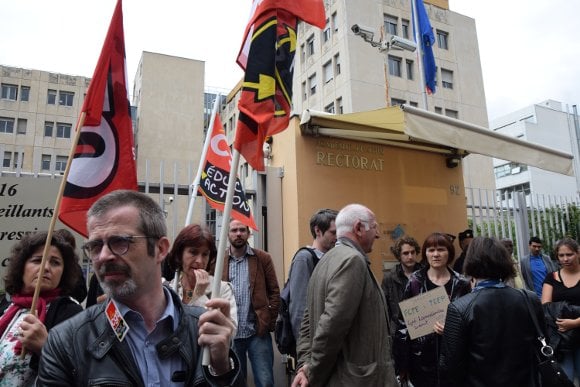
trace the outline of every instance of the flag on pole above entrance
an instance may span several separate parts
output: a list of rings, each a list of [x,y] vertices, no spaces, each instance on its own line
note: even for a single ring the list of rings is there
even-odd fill
[[[263,144],[266,138],[287,129],[292,103],[292,91],[293,65],[296,48],[296,29],[298,21],[302,20],[323,29],[326,22],[323,0],[254,0],[250,20],[245,32],[244,41],[237,59],[238,64],[245,70],[245,74],[238,106],[240,112],[236,132],[234,146],[254,169],[260,171],[264,170]]]
[[[425,87],[428,94],[434,94],[436,90],[436,73],[437,69],[433,52],[433,45],[435,42],[435,37],[424,5],[423,0],[416,0],[417,16],[414,24],[414,28],[418,28],[419,32],[422,55],[423,66],[425,82]]]

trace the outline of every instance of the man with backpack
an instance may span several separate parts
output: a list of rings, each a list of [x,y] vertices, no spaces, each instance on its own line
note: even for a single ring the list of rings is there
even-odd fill
[[[293,258],[288,279],[281,293],[282,305],[278,320],[289,318],[291,332],[279,332],[279,329],[288,329],[288,321],[284,321],[283,325],[277,329],[277,342],[280,352],[296,358],[296,342],[299,336],[299,332],[306,302],[308,282],[313,270],[321,256],[335,245],[336,239],[336,232],[335,219],[338,211],[330,209],[320,209],[310,218],[310,230],[314,239],[311,246],[301,247],[295,254]],[[289,315],[282,316],[284,307],[288,308]],[[279,339],[283,334],[285,343],[281,344]],[[289,365],[289,372],[293,371],[293,367]],[[288,340],[289,335],[294,336]]]

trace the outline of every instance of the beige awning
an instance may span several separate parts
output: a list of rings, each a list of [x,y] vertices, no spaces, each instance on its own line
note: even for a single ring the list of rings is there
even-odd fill
[[[303,112],[301,120],[302,134],[334,137],[416,149],[463,157],[470,153],[479,154],[520,163],[563,174],[573,176],[573,156],[570,154],[501,134],[495,132],[483,127],[406,105],[370,111],[338,115],[308,110]]]

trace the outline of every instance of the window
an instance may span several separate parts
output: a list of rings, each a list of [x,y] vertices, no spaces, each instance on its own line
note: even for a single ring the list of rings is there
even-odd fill
[[[58,138],[70,138],[72,125],[71,124],[63,123],[57,123],[57,127],[56,136]]]
[[[406,69],[407,79],[409,80],[413,80],[414,78],[414,71],[413,73],[414,68],[414,64],[412,60],[406,60]]]
[[[308,85],[309,93],[310,95],[314,95],[316,92],[317,81],[316,77],[316,73],[313,73],[308,79]]]
[[[443,112],[441,107],[437,107],[437,105],[434,109],[435,113],[440,114],[444,113]]]
[[[304,63],[306,54],[305,50],[305,46],[303,43],[301,46],[300,56],[301,64],[303,64]]]
[[[42,153],[41,162],[41,170],[46,171],[50,171],[51,157],[51,155],[43,154]]]
[[[436,31],[437,35],[437,39],[438,47],[441,49],[448,50],[448,33],[440,30],[438,30]]]
[[[47,137],[51,137],[53,136],[54,122],[45,121],[44,130],[44,136]]]
[[[334,57],[334,66],[335,74],[338,75],[341,73],[340,55],[337,53]]]
[[[337,13],[335,11],[331,16],[331,26],[333,31],[336,32],[338,31],[337,17]]]
[[[0,117],[0,133],[13,133],[14,129],[14,119],[12,118],[4,117]]]
[[[19,118],[17,121],[17,134],[26,134],[27,123],[27,119],[25,119]]]
[[[395,98],[391,98],[391,106],[397,106],[405,104],[407,102],[404,100]]]
[[[307,95],[306,82],[302,82],[302,99],[304,102],[307,98]]]
[[[307,47],[307,54],[309,57],[313,55],[314,55],[314,37],[313,35],[309,37],[306,43]]]
[[[445,109],[445,115],[452,118],[458,119],[458,111],[450,109]]]
[[[21,86],[20,89],[20,100],[23,102],[28,102],[29,100],[30,91],[30,87],[28,86]]]
[[[48,89],[47,94],[47,104],[51,105],[55,105],[56,103],[56,97],[57,93],[56,90]]]
[[[67,156],[56,156],[55,170],[60,172],[64,172],[66,168],[67,160],[68,159]]]
[[[409,27],[410,25],[409,20],[403,19],[401,20],[402,28],[402,37],[406,39],[409,39]]]
[[[329,21],[329,19],[326,19],[326,23],[325,27],[323,31],[323,42],[327,42],[330,40],[331,36],[331,31]]]
[[[449,89],[453,89],[453,72],[442,68],[441,73],[442,87],[445,88]]]
[[[409,105],[413,107],[418,107],[418,103],[416,102],[411,101],[410,100]]]
[[[2,83],[1,86],[1,94],[0,98],[3,99],[11,100],[16,101],[17,97],[17,93],[18,87],[17,85],[7,84]]]
[[[401,58],[389,55],[388,58],[389,74],[393,76],[401,77],[402,76],[401,63]]]
[[[59,105],[64,106],[73,106],[74,94],[74,92],[60,91],[59,94]]]
[[[10,167],[12,160],[12,152],[9,152],[5,151],[3,157],[3,162],[2,166],[5,168],[10,168]]]
[[[14,159],[13,168],[16,169],[20,167],[18,166],[22,167],[24,157],[24,153],[15,153],[14,155]]]
[[[328,113],[334,114],[335,112],[335,110],[334,103],[331,103],[324,107],[324,111]]]
[[[390,15],[384,14],[384,28],[386,33],[392,35],[398,35],[397,27],[398,23],[398,18]]]
[[[336,99],[336,110],[338,114],[343,114],[343,102],[341,97],[340,97]]]
[[[330,60],[324,64],[323,67],[323,79],[324,83],[326,83],[330,82],[333,78],[333,72],[332,63]]]

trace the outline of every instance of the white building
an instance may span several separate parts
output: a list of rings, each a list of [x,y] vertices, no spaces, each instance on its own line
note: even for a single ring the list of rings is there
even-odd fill
[[[546,100],[490,121],[490,128],[497,132],[568,153],[574,155],[576,176],[578,173],[578,142],[574,120],[574,115],[558,101]],[[501,192],[523,191],[527,195],[531,194],[544,195],[553,195],[571,197],[576,197],[580,191],[577,177],[559,174],[495,158],[493,162],[497,189]]]

